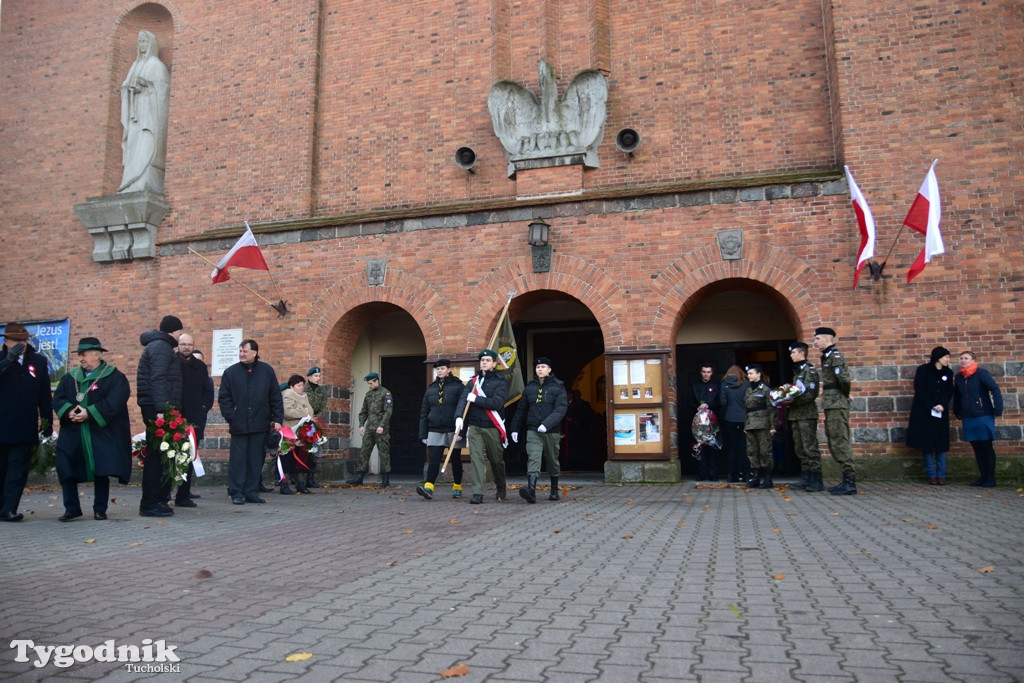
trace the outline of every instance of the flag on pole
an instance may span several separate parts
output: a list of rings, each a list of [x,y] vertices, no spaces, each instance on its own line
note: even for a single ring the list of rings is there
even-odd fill
[[[944,247],[940,231],[941,206],[938,183],[934,170],[938,160],[936,159],[932,164],[904,221],[906,226],[926,236],[924,248],[915,260],[908,272],[907,279],[908,283],[921,272],[933,257],[944,253]]]
[[[229,280],[230,276],[227,269],[231,266],[270,271],[268,266],[250,228],[246,222],[246,230],[231,249],[217,264],[211,275],[212,283],[221,283]]]
[[[508,391],[505,405],[507,406],[519,399],[524,389],[524,382],[515,339],[507,311],[501,323],[496,343],[496,350],[498,354],[498,366],[495,370],[508,382]]]
[[[861,237],[860,246],[856,263],[853,286],[857,286],[860,274],[864,264],[874,256],[876,237],[875,223],[869,206],[859,187],[856,183],[848,166],[844,166],[845,172],[856,217]]]

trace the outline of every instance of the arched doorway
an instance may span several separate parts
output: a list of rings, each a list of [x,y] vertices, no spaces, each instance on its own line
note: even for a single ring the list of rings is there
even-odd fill
[[[698,466],[692,455],[691,425],[694,414],[691,387],[700,380],[700,367],[706,363],[712,366],[714,378],[719,381],[730,366],[757,362],[764,366],[773,387],[791,379],[792,371],[788,356],[788,344],[798,338],[798,328],[791,308],[779,292],[757,281],[742,279],[728,279],[710,285],[692,295],[688,312],[680,323],[675,340],[680,460],[683,476],[694,476]],[[774,445],[776,469],[784,474],[796,473],[800,467],[793,456],[787,429],[783,430]],[[719,466],[720,479],[724,468]]]
[[[602,472],[607,455],[605,420],[605,374],[604,343],[600,325],[588,307],[573,296],[554,290],[539,290],[524,294],[514,299],[510,311],[526,381],[533,380],[533,366],[536,358],[545,357],[552,359],[554,374],[565,383],[569,405],[562,429],[563,435],[560,460],[563,472]],[[511,473],[525,473],[525,452],[522,446],[512,447],[507,452],[507,461]]]

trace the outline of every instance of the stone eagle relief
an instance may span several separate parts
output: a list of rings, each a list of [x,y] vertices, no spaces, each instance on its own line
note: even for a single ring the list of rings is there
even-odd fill
[[[541,96],[540,100],[530,91],[518,83],[505,80],[493,84],[488,97],[488,107],[495,133],[501,141],[509,161],[509,176],[514,175],[516,169],[532,166],[519,164],[524,161],[581,155],[582,159],[562,163],[582,163],[588,167],[599,167],[597,149],[603,136],[606,115],[607,85],[605,77],[597,70],[585,70],[576,75],[560,100],[557,95],[557,84],[553,69],[542,59],[538,67]]]

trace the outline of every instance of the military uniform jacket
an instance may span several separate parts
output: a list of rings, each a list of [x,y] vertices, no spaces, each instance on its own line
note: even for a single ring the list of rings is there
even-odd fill
[[[323,415],[326,411],[327,407],[327,396],[326,391],[323,386],[307,381],[304,395],[308,398],[309,403],[313,411],[313,416],[316,417]]]
[[[778,409],[771,404],[769,397],[770,387],[763,382],[756,385],[750,385],[747,389],[744,396],[744,403],[746,411],[744,430],[773,429],[776,423]]]
[[[809,361],[802,361],[795,368],[795,374],[793,380],[793,384],[800,382],[804,385],[805,389],[804,393],[796,397],[789,406],[787,413],[788,421],[812,419],[817,420],[819,414],[816,399],[820,391],[820,379],[817,371]]]
[[[358,418],[360,427],[375,430],[379,427],[388,428],[393,410],[393,398],[391,392],[382,386],[378,386],[366,393]]]
[[[821,354],[822,374],[821,378],[822,384],[823,409],[849,408],[851,384],[850,372],[840,351],[835,345],[831,345]]]

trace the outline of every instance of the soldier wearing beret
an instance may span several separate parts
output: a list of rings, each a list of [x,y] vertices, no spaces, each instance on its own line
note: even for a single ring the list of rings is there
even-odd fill
[[[820,327],[815,330],[813,341],[815,348],[821,351],[822,383],[823,406],[825,415],[825,428],[829,449],[833,459],[842,469],[843,478],[841,484],[827,489],[831,495],[856,495],[857,491],[850,434],[849,420],[851,380],[849,369],[843,356],[835,344],[836,331],[828,327]]]
[[[461,455],[462,437],[456,438],[455,429],[456,409],[465,387],[458,377],[451,373],[451,361],[447,359],[439,359],[434,364],[436,378],[428,387],[422,401],[418,432],[420,440],[428,447],[429,459],[427,478],[417,489],[417,493],[428,501],[432,499],[442,460],[448,447],[455,441],[451,456],[453,483],[452,498],[461,498],[463,471]]]
[[[360,456],[359,468],[354,476],[345,482],[351,485],[361,485],[368,470],[369,460],[374,446],[377,445],[381,468],[381,488],[390,486],[390,473],[391,469],[389,439],[389,425],[393,410],[393,397],[390,391],[381,386],[380,375],[374,371],[363,377],[370,389],[365,396],[358,418],[360,434],[363,438]]]
[[[535,363],[536,379],[525,386],[512,426],[512,440],[518,443],[520,431],[526,430],[525,438],[528,457],[528,485],[520,489],[520,496],[533,505],[536,501],[536,483],[540,473],[542,457],[546,462],[551,484],[549,500],[559,500],[558,482],[560,471],[558,458],[560,438],[560,425],[566,415],[568,403],[564,383],[552,374],[552,363],[548,357],[538,357]]]
[[[501,501],[507,498],[504,457],[504,448],[507,442],[503,413],[509,383],[495,369],[498,357],[497,352],[487,348],[478,354],[480,372],[468,382],[456,408],[456,432],[462,431],[463,421],[461,415],[465,413],[471,459],[472,494],[470,504],[482,504],[485,475],[484,464],[485,458],[489,463],[496,486],[496,498]]]
[[[745,392],[744,403],[746,414],[744,428],[746,436],[747,455],[753,475],[747,482],[747,488],[773,489],[772,472],[772,437],[775,433],[775,427],[777,416],[777,408],[773,406],[769,397],[770,388],[764,380],[763,367],[759,364],[750,364],[745,367],[749,384]]]
[[[322,367],[315,366],[310,368],[306,375],[305,394],[313,411],[314,418],[323,416],[327,411],[327,390],[321,385],[323,374]],[[306,487],[311,488],[317,488],[321,485],[316,482],[314,477],[318,462],[318,455],[309,454],[309,463],[312,469],[306,476]],[[320,456],[324,455],[321,450]]]
[[[823,490],[821,467],[821,455],[817,439],[818,410],[816,400],[820,390],[820,380],[817,371],[807,359],[808,344],[797,342],[789,346],[790,356],[794,366],[793,384],[801,383],[805,390],[793,399],[787,411],[787,418],[791,425],[795,453],[801,462],[801,481],[790,488],[803,489],[809,492],[819,492]]]

